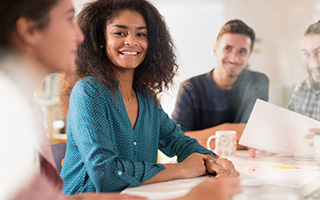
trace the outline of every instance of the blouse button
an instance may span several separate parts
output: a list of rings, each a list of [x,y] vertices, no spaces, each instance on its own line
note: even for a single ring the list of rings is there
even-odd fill
[[[121,171],[119,171],[117,172],[120,177],[123,173],[122,171]]]
[[[137,145],[137,142],[133,142],[133,145]]]

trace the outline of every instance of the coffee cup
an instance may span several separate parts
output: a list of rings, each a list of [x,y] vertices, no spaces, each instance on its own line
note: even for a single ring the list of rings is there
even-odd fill
[[[215,139],[215,149],[214,151],[221,157],[223,157],[234,156],[236,151],[237,141],[237,135],[236,131],[232,130],[219,130],[221,131],[216,131],[215,135],[210,136],[207,140],[207,147],[209,150],[213,150],[210,147],[210,143],[212,139]]]

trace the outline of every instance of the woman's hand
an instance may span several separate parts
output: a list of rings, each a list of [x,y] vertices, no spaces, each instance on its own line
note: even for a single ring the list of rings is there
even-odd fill
[[[207,156],[206,155],[197,153],[193,153],[182,162],[178,164],[179,166],[182,178],[192,178],[200,176],[205,174],[206,173],[206,169],[205,162],[207,160]]]
[[[144,184],[148,184],[158,182],[166,181],[175,179],[190,178],[194,178],[205,174],[206,172],[205,161],[207,160],[207,156],[202,154],[197,153],[193,153],[183,161],[181,163],[177,163],[171,164],[173,163],[163,164],[166,168],[153,177],[143,183]]]
[[[229,160],[225,158],[220,158],[216,159],[211,156],[212,155],[207,155],[206,165],[206,169],[209,173],[213,174],[217,174],[216,175],[217,178],[225,176],[238,177],[239,175],[239,173],[235,168],[232,162]]]

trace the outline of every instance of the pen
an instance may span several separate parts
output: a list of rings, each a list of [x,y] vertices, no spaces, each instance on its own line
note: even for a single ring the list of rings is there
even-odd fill
[[[264,166],[277,168],[284,169],[295,169],[306,170],[319,171],[320,169],[320,168],[316,166],[312,166],[298,167],[290,165],[276,164],[268,163],[264,163]]]
[[[264,163],[264,166],[277,168],[286,169],[296,169],[296,167],[294,166],[286,165],[278,164]]]

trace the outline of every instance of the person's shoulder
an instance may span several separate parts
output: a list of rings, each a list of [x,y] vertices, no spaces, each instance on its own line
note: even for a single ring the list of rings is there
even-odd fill
[[[83,78],[79,80],[78,80],[75,86],[76,88],[76,86],[79,87],[93,87],[91,86],[97,87],[101,85],[103,85],[103,83],[97,78],[92,76],[88,76]]]
[[[205,81],[209,81],[211,76],[211,73],[212,71],[198,75],[192,77],[187,79],[184,81],[182,83],[183,86],[192,84],[196,84],[196,85],[201,82]]]
[[[76,84],[89,85],[87,84],[92,85],[97,85],[104,84],[97,78],[92,76],[88,76],[86,77],[85,77],[79,80]]]
[[[253,71],[249,69],[245,69],[243,70],[244,74],[248,76],[248,75],[252,76],[256,76],[267,77],[264,73],[256,71]]]
[[[212,71],[198,75],[192,77],[187,80],[194,80],[192,81],[199,80],[203,80],[208,78],[208,75],[210,78],[211,74]]]
[[[310,77],[309,77],[302,79],[298,81],[295,87],[296,88],[307,88],[310,84],[311,86],[311,82]]]
[[[310,77],[307,77],[302,79],[297,83],[299,84],[303,85],[301,84],[307,84],[311,83]]]
[[[312,86],[311,82],[310,77],[305,77],[307,78],[304,78],[300,80],[293,86],[293,90],[292,94],[291,99],[303,98],[305,97],[307,92],[311,90]]]
[[[73,89],[75,91],[83,91],[87,92],[87,93],[91,91],[92,92],[97,92],[102,90],[106,90],[107,89],[105,85],[97,78],[92,76],[88,76],[78,80]]]
[[[252,71],[248,69],[245,69],[242,74],[244,78],[244,79],[248,80],[259,81],[265,82],[269,82],[269,78],[263,73],[255,71]]]

